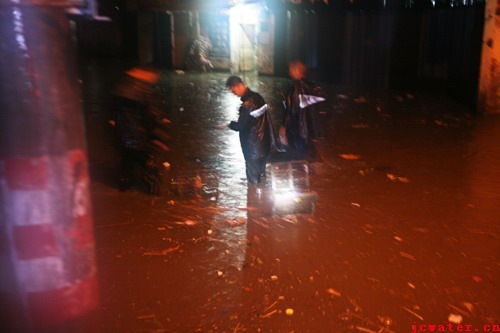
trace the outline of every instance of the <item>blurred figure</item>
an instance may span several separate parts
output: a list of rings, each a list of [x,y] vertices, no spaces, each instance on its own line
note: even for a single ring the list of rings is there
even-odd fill
[[[303,63],[299,61],[294,61],[289,64],[289,74],[292,81],[284,95],[285,116],[284,117],[284,126],[280,128],[280,138],[282,144],[292,150],[305,151],[309,148],[310,139],[317,139],[323,137],[323,133],[319,119],[318,103],[325,101],[325,98],[319,86],[315,84],[307,79],[307,66]]]
[[[192,70],[200,72],[210,72],[213,68],[213,66],[209,59],[208,55],[210,50],[212,46],[209,38],[203,33],[194,39],[188,47],[186,56],[185,63],[187,70]]]
[[[232,93],[241,98],[242,105],[239,108],[239,116],[237,121],[233,121],[227,126],[231,129],[239,132],[240,142],[242,150],[245,160],[247,181],[254,184],[261,183],[261,178],[265,176],[266,163],[270,153],[271,149],[274,145],[274,137],[271,120],[268,107],[261,95],[246,87],[241,78],[234,76],[230,76],[226,82],[226,86],[230,89]]]
[[[155,92],[154,85],[159,81],[159,72],[137,68],[128,70],[113,92],[116,114],[116,132],[120,147],[122,159],[122,164],[119,182],[119,190],[125,190],[134,185],[139,187],[152,194],[159,194],[162,171],[165,160],[165,154],[169,149],[165,142],[170,138],[166,131],[166,125],[171,122],[161,114],[159,107],[159,98]]]

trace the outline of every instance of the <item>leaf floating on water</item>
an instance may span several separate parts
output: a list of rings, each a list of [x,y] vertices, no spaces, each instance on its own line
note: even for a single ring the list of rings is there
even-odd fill
[[[408,178],[399,176],[396,175],[391,173],[387,173],[387,178],[392,181],[395,182],[408,183],[410,182]]]
[[[333,296],[337,297],[341,297],[341,293],[338,291],[332,288],[328,288],[326,291]]]
[[[449,317],[448,315],[448,320],[449,322],[454,324],[458,324],[462,323],[463,317],[461,315],[457,314],[450,313]]]
[[[357,160],[361,158],[360,155],[350,154],[339,154],[338,156],[344,159],[349,160]]]
[[[474,309],[474,308],[473,304],[469,302],[463,302],[464,307],[466,307],[468,311],[472,313]]]
[[[404,252],[403,253],[401,250],[400,255],[403,257],[407,258],[411,260],[416,260],[416,258],[412,255],[408,253]]]

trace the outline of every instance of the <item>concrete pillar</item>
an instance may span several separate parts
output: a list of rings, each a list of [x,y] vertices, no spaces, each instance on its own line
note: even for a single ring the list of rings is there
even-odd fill
[[[479,83],[479,90],[478,111],[486,114],[500,114],[500,0],[486,1],[482,54]]]
[[[87,159],[79,81],[72,48],[70,26],[64,7],[71,5],[70,1],[30,1],[0,0],[0,218],[0,325],[5,332],[30,332],[60,325],[85,316],[97,308],[98,300],[93,228],[92,224]]]

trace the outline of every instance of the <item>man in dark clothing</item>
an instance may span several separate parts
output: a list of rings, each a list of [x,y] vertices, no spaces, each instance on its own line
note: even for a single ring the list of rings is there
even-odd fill
[[[317,139],[322,137],[323,135],[318,113],[318,103],[325,101],[324,95],[321,91],[320,87],[308,80],[307,79],[307,69],[306,65],[299,61],[294,61],[289,64],[289,73],[292,80],[289,88],[285,95],[285,110],[284,129],[280,130],[280,135],[284,144],[293,150],[302,151],[309,149],[309,143],[310,139]],[[282,135],[283,130],[287,133]]]
[[[165,154],[169,149],[165,142],[170,138],[166,131],[166,125],[170,122],[163,115],[158,106],[158,99],[154,87],[159,78],[159,72],[137,68],[132,68],[126,72],[113,91],[113,95],[116,111],[116,132],[122,156],[122,163],[119,182],[119,190],[125,190],[132,186],[137,185],[152,194],[159,195],[163,164],[165,160]]]
[[[272,125],[268,107],[261,95],[249,89],[238,76],[232,76],[227,79],[226,84],[229,89],[236,95],[241,98],[242,103],[239,109],[239,114],[238,121],[232,121],[228,126],[231,130],[239,131],[240,143],[245,160],[246,168],[247,182],[256,184],[261,182],[261,177],[265,177],[265,173],[266,163],[270,153],[274,140]]]

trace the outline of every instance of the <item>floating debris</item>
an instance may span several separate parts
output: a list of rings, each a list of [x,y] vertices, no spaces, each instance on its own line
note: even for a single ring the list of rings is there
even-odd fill
[[[341,297],[341,293],[338,291],[332,288],[329,288],[325,291],[331,295],[335,297]]]
[[[378,316],[378,319],[380,323],[386,327],[388,327],[393,324],[393,319],[387,316]]]
[[[182,225],[193,226],[198,224],[198,222],[193,220],[191,220],[187,219],[189,220],[175,222],[175,224]]]
[[[446,127],[450,126],[446,123],[446,122],[438,120],[436,120],[434,121],[436,125]]]
[[[247,223],[247,219],[243,217],[238,217],[238,218],[227,220],[227,223],[231,226],[239,226],[244,224]]]
[[[456,324],[460,324],[462,323],[463,317],[462,316],[458,314],[450,313],[450,315],[448,317],[448,321],[451,323]]]
[[[355,98],[353,99],[355,103],[366,103],[369,101],[364,97],[357,97],[359,98]]]
[[[356,124],[352,124],[351,127],[357,129],[364,129],[369,128],[369,125],[365,123],[360,123]]]
[[[275,309],[270,312],[266,314],[262,315],[261,314],[261,318],[265,318],[269,317],[278,312],[278,311],[279,310]]]
[[[370,329],[359,326],[355,326],[356,329],[362,332],[374,333],[378,333],[379,332]]]
[[[464,316],[468,317],[469,315],[470,314],[465,311],[451,304],[448,304],[449,307],[456,311]],[[472,305],[471,303],[467,303],[470,304],[472,310]]]
[[[419,319],[423,321],[424,319],[423,317],[411,310],[405,307],[403,307],[403,309],[413,315]]]
[[[388,179],[394,182],[409,183],[409,179],[405,177],[397,176],[391,173],[387,173],[387,179]]]
[[[472,279],[473,281],[478,283],[482,282],[482,278],[479,276],[472,276]]]
[[[280,301],[285,299],[285,297],[283,296],[279,296],[275,301],[266,308],[263,312],[267,312],[268,311],[272,308]]]
[[[466,307],[468,311],[472,313],[474,311],[474,307],[472,303],[468,302],[463,302],[464,307]]]
[[[414,256],[405,252],[402,252],[401,250],[400,254],[401,256],[415,261],[417,259]]]
[[[177,245],[177,246],[162,250],[158,251],[153,251],[143,252],[143,255],[152,256],[161,256],[169,254],[169,253],[174,252],[180,249],[180,245]]]
[[[350,154],[339,154],[338,156],[344,159],[349,160],[357,160],[361,158],[361,156],[360,155]]]

